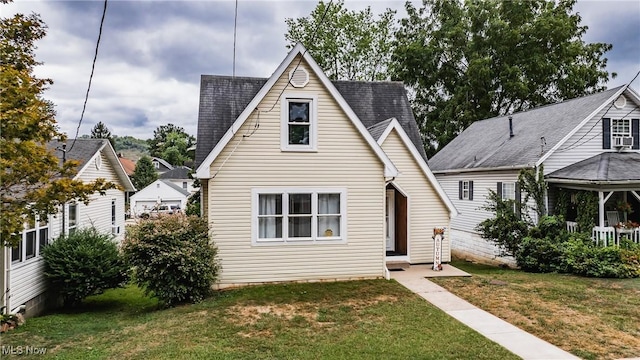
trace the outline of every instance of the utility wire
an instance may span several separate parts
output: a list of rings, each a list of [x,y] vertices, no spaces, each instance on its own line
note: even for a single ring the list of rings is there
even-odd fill
[[[257,116],[255,124],[251,131],[248,129],[246,133],[242,135],[232,150],[227,156],[220,166],[211,178],[215,178],[225,165],[227,161],[236,150],[245,138],[251,137],[255,133],[259,127],[260,123],[260,113],[267,113],[272,112],[278,102],[286,89],[290,83],[288,80],[287,82],[276,99],[274,103],[270,109],[266,111],[263,111],[257,108],[255,109],[257,112]],[[311,38],[311,43],[313,43],[317,34],[319,27],[324,20],[332,4],[333,0],[330,0],[319,22],[317,23]],[[297,70],[304,56],[308,50],[307,50],[305,46],[305,50],[293,71],[294,72]],[[235,29],[234,31],[234,60],[235,58]],[[235,59],[234,61],[234,72],[235,70]],[[236,11],[236,17],[237,15],[237,9]]]
[[[331,0],[327,5],[323,14],[319,22],[317,22],[313,33],[310,39],[310,43],[308,44],[313,44],[319,28],[323,22],[332,4],[333,0]],[[266,113],[273,111],[273,110],[290,83],[288,80],[273,104],[270,109],[265,111],[256,109],[261,112]],[[308,49],[305,46],[305,50],[301,56],[296,66],[292,72],[293,74],[297,70]]]
[[[236,56],[236,44],[237,24],[238,4],[238,0],[236,0],[235,3],[234,27],[233,46],[233,66],[232,75],[235,79]]]
[[[607,109],[601,117],[592,125],[590,129],[586,132],[579,138],[572,143],[556,150],[556,152],[562,152],[570,150],[585,143],[577,144],[579,142],[593,130],[602,120],[610,110],[614,103],[616,99],[614,99],[609,105]],[[626,91],[629,87],[636,79],[640,74],[639,70],[634,77],[630,82],[626,84],[625,88],[622,92]],[[588,139],[587,141],[591,140],[603,132],[601,132]],[[626,118],[631,112],[636,109],[632,109],[630,112],[625,115],[622,119]]]
[[[97,59],[99,46],[101,38],[103,27],[104,22],[106,14],[108,0],[104,0],[104,5],[100,24],[98,36],[96,44],[95,51],[90,74],[88,86],[86,93],[82,111],[81,116],[79,121],[74,139],[68,151],[70,152],[73,148],[77,139],[82,122],[86,107],[90,91],[92,80],[94,74],[95,66]]]

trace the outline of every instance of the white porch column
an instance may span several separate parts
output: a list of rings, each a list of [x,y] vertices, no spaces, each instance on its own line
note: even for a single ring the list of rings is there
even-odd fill
[[[605,226],[605,204],[604,193],[601,191],[598,192],[599,200],[599,224],[600,228]]]

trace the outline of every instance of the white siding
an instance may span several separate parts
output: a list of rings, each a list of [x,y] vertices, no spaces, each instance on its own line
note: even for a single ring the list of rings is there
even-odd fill
[[[107,191],[104,196],[97,194],[91,196],[91,201],[87,206],[83,203],[78,203],[78,228],[95,226],[101,233],[112,233],[111,203],[112,199],[116,199],[116,226],[120,229],[115,238],[119,241],[124,238],[124,191],[113,189]],[[10,306],[14,308],[28,301],[45,292],[46,285],[43,273],[44,264],[42,257],[38,256],[20,263],[14,263],[10,265],[10,280],[9,284],[10,294]],[[106,156],[100,154],[102,161],[100,169],[96,168],[92,159],[78,178],[86,182],[101,178],[121,185],[113,167]],[[49,216],[49,240],[54,239],[62,234],[62,213]],[[68,211],[65,211],[65,223],[68,227]]]
[[[88,205],[81,203],[78,204],[79,212],[78,227],[94,227],[99,231],[103,233],[111,233],[112,229],[111,205],[112,199],[116,199],[116,227],[119,228],[119,233],[115,235],[118,241],[124,240],[124,231],[125,221],[124,216],[125,200],[125,196],[123,191],[116,189],[112,189],[107,191],[105,195],[95,194],[90,197],[90,201]],[[102,164],[99,170],[93,164],[93,159],[86,168],[77,178],[85,182],[90,182],[99,178],[103,178],[114,183],[122,185],[116,173],[114,168],[105,155],[101,151]]]
[[[407,192],[408,220],[408,250],[411,263],[418,263],[433,262],[433,229],[437,227],[450,227],[449,210],[400,138],[397,132],[393,129],[382,145],[383,149],[398,169],[400,173],[393,182],[399,186],[403,191]],[[449,234],[445,234],[446,240],[443,244],[442,255],[442,261],[450,261],[450,251]]]
[[[607,106],[597,114],[572,136],[544,162],[544,172],[547,174],[572,164],[592,157],[604,152],[613,152],[618,151],[614,148],[605,150],[603,148],[603,133],[602,118],[619,119],[636,119],[640,118],[640,109],[631,99],[627,97],[626,106],[619,109],[614,106]],[[632,150],[637,152],[639,150]]]
[[[160,180],[157,180],[130,197],[130,208],[134,216],[138,216],[145,212],[149,212],[155,205],[160,203],[168,205],[179,205],[183,210],[186,209],[187,196],[166,184],[166,183]]]
[[[452,219],[451,224],[452,229],[475,233],[475,227],[484,220],[493,217],[493,213],[481,209],[486,203],[490,190],[497,191],[497,182],[516,182],[518,178],[518,171],[512,171],[510,172],[473,172],[458,174],[449,174],[451,175],[437,174],[436,176],[444,190],[455,206],[459,213],[458,216]],[[459,200],[459,181],[473,181],[473,200]]]
[[[287,81],[287,74],[299,61],[295,59],[258,107],[263,111],[258,117],[254,112],[212,164],[211,172],[215,177],[208,182],[206,209],[222,264],[221,285],[300,280],[344,279],[366,277],[380,277],[384,275],[384,196],[385,180],[383,176],[384,166],[309,67],[310,81],[306,87],[287,90],[318,96],[317,152],[282,152],[280,140],[280,103],[278,97]],[[251,189],[268,187],[345,188],[347,193],[347,243],[252,245]],[[259,121],[259,126],[254,133],[254,127]],[[306,62],[299,65],[306,68]]]

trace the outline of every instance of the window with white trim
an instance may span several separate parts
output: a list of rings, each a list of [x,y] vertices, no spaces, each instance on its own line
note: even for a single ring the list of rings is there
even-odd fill
[[[630,119],[611,119],[611,129],[612,143],[615,143],[614,138],[619,137],[628,137],[632,136],[631,133],[631,123]]]
[[[316,96],[311,96],[304,94],[285,94],[281,115],[281,149],[287,151],[314,151],[316,148],[317,126],[317,103]]]
[[[346,195],[346,189],[309,189],[275,190],[267,189],[253,191],[254,239],[257,243],[267,243],[272,242],[287,243],[332,241],[330,240],[345,241]]]
[[[68,205],[68,234],[70,235],[74,233],[76,231],[78,223],[78,205],[75,203]]]
[[[463,181],[462,184],[462,199],[464,200],[468,200],[470,197],[470,186],[469,181]]]
[[[516,200],[516,187],[515,182],[503,182],[502,185],[502,199],[505,200]]]
[[[48,222],[45,220],[37,221],[34,219],[30,219],[25,225],[24,231],[20,234],[21,239],[18,245],[12,248],[11,257],[13,263],[20,263],[36,257],[39,257],[44,246],[48,244],[49,238],[48,239],[49,233]]]

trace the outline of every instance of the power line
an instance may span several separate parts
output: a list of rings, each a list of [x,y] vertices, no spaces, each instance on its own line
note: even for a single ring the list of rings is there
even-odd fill
[[[234,27],[233,46],[233,67],[232,74],[235,79],[236,54],[236,44],[237,24],[238,4],[238,0],[236,0],[235,3]]]
[[[320,19],[320,21],[316,23],[316,26],[312,35],[310,41],[309,45],[313,44],[319,28],[323,22],[332,4],[333,0],[331,0],[327,5],[323,14]],[[257,109],[258,111],[266,113],[270,112],[273,110],[290,83],[290,79],[285,85],[278,96],[270,109],[266,111],[264,111]],[[305,46],[305,50],[301,56],[296,66],[291,73],[295,73],[308,50]]]
[[[614,103],[616,99],[614,99],[609,105],[609,106],[602,116],[592,125],[590,129],[586,132],[579,138],[572,143],[556,150],[556,152],[562,152],[570,150],[585,143],[590,140],[602,133],[597,134],[586,141],[579,144],[578,143],[594,129],[602,120],[610,110]],[[621,93],[628,89],[635,79],[640,75],[640,71],[638,71],[634,77],[630,82],[626,84],[625,89]],[[631,112],[636,109],[632,109],[630,112],[625,115],[622,119],[626,118]]]
[[[101,19],[100,24],[98,36],[96,44],[95,51],[90,74],[89,81],[80,118],[74,139],[68,151],[72,150],[78,136],[81,125],[86,108],[87,103],[90,91],[92,80],[94,74],[95,66],[97,59],[99,46],[101,38],[103,27],[104,22],[106,14],[108,0],[104,0],[104,5]]]

